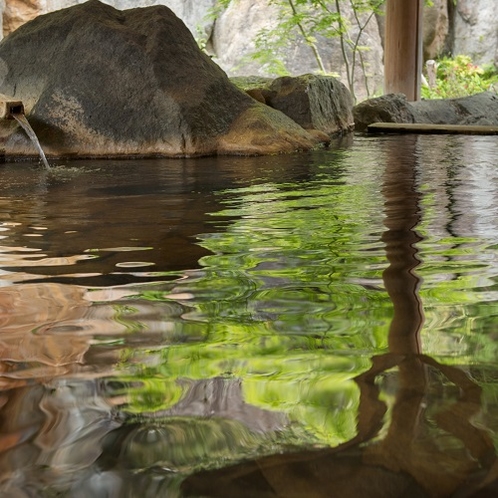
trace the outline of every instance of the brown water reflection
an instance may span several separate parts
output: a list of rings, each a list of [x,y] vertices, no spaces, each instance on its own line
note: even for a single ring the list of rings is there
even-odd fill
[[[216,218],[215,213],[223,208],[214,194],[224,189],[254,181],[265,182],[277,181],[302,182],[311,176],[320,160],[309,157],[309,161],[297,155],[271,158],[205,158],[157,161],[151,168],[151,161],[93,161],[89,164],[77,162],[68,166],[54,166],[51,172],[40,171],[35,174],[31,167],[21,164],[3,165],[0,186],[0,213],[2,241],[0,245],[0,264],[6,274],[0,274],[0,280],[17,281],[48,277],[52,281],[100,286],[118,285],[136,281],[137,277],[157,281],[158,273],[198,268],[198,260],[210,252],[196,242],[196,235],[220,231],[230,220]]]
[[[473,424],[474,417],[482,410],[481,389],[464,370],[442,364],[422,353],[420,333],[424,323],[423,305],[419,292],[422,281],[415,271],[420,264],[417,245],[423,238],[416,232],[421,219],[420,167],[417,150],[418,136],[404,137],[403,148],[392,142],[387,150],[383,189],[386,231],[382,236],[389,265],[383,274],[384,284],[392,302],[394,312],[388,335],[389,353],[372,357],[372,367],[355,379],[361,392],[357,423],[357,434],[353,439],[334,448],[273,455],[218,470],[198,473],[189,477],[182,485],[185,496],[258,498],[345,497],[471,497],[498,496],[498,462],[493,442],[487,430]],[[447,389],[451,384],[458,394],[448,406],[439,406],[432,392]],[[382,397],[385,391],[395,393],[390,407]],[[448,434],[444,440],[434,438],[437,432]]]
[[[23,286],[0,288],[1,329],[0,346],[2,376],[0,386],[11,387],[24,384],[32,377],[45,378],[55,377],[67,372],[72,365],[82,363],[84,355],[90,346],[88,336],[79,334],[78,326],[69,326],[83,320],[88,312],[90,303],[84,299],[84,291],[80,288],[67,288],[57,284],[48,284],[41,286],[27,284]],[[9,364],[36,364],[37,372],[18,369],[11,373]],[[54,330],[59,327],[61,323],[67,324],[62,330]],[[33,331],[33,324],[37,324],[37,328]]]
[[[161,272],[196,268],[198,259],[209,252],[198,245],[191,243],[196,235],[205,231],[208,223],[207,214],[219,209],[207,184],[186,166],[176,163],[170,170],[145,168],[148,174],[144,179],[140,177],[140,163],[135,169],[122,165],[118,171],[113,171],[117,166],[94,163],[88,172],[81,164],[79,172],[75,167],[64,177],[64,170],[60,168],[39,177],[35,184],[34,175],[24,171],[27,183],[21,184],[23,174],[13,170],[7,171],[3,180],[9,190],[0,202],[0,211],[6,221],[2,267],[27,279],[45,275],[54,280],[70,283],[85,278],[86,282],[96,285],[115,285],[134,280],[130,273],[141,273],[147,279],[147,271]],[[30,253],[21,250],[29,242]],[[20,196],[11,201],[18,191]],[[9,224],[11,218],[16,224]],[[18,247],[18,253],[11,249]]]

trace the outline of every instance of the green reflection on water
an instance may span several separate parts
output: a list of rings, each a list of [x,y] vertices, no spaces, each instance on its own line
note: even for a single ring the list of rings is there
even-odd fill
[[[178,399],[181,388],[173,383],[179,379],[202,379],[220,377],[244,379],[242,388],[246,403],[269,410],[286,413],[310,432],[309,441],[336,445],[354,436],[359,393],[353,378],[370,366],[369,355],[386,349],[386,328],[392,315],[389,298],[382,289],[382,272],[387,264],[380,239],[382,212],[376,194],[377,185],[369,181],[352,185],[336,178],[333,165],[328,165],[334,174],[322,174],[319,182],[299,185],[283,184],[267,184],[221,193],[222,198],[229,198],[227,209],[216,215],[237,218],[226,232],[203,236],[201,244],[214,254],[201,260],[204,269],[194,278],[181,283],[176,291],[193,297],[183,303],[186,308],[181,321],[202,332],[205,339],[188,344],[172,345],[160,351],[154,366],[141,369],[138,376],[144,383],[131,391],[131,411],[138,413],[171,408]],[[351,212],[351,205],[360,205],[367,198],[378,204],[377,209]],[[167,294],[156,291],[142,294],[142,298],[158,301],[168,299]]]
[[[383,164],[370,160],[368,169],[355,157],[343,157],[340,170],[336,163],[324,163],[312,180],[299,183],[264,183],[217,193],[227,209],[216,213],[216,220],[224,217],[233,220],[224,232],[201,235],[199,243],[213,254],[201,259],[203,269],[190,273],[171,290],[146,290],[134,298],[163,303],[174,303],[182,309],[173,315],[164,315],[176,331],[161,347],[133,351],[123,364],[130,373],[119,378],[128,386],[124,390],[130,397],[126,410],[136,415],[161,412],[167,418],[178,402],[189,395],[183,379],[194,382],[206,379],[242,379],[241,391],[244,402],[272,413],[283,413],[290,418],[283,431],[300,426],[299,443],[337,446],[356,437],[360,390],[354,378],[370,369],[372,357],[388,352],[388,335],[394,314],[392,302],[384,286],[383,274],[389,265],[382,236],[386,232],[384,199],[381,193]],[[419,262],[415,270],[422,283],[419,293],[424,308],[425,322],[421,332],[423,352],[449,365],[489,364],[496,361],[496,343],[492,333],[496,306],[495,283],[497,272],[489,262],[494,256],[495,246],[473,234],[452,236],[445,225],[437,222],[442,207],[431,193],[435,187],[422,183],[417,186],[419,199],[416,251]],[[395,396],[386,388],[379,397],[387,404],[386,420],[391,419]],[[431,417],[446,405],[438,400],[428,413]],[[493,383],[486,385],[486,396],[496,389]],[[268,443],[267,452],[277,448]],[[447,399],[455,399],[454,389]],[[386,435],[388,425],[378,435]]]

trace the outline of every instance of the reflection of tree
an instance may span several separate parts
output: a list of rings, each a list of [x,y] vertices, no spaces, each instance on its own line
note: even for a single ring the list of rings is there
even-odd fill
[[[420,195],[417,189],[416,137],[405,137],[406,146],[391,150],[387,159],[383,192],[385,199],[386,231],[383,235],[389,266],[383,274],[384,284],[392,302],[394,314],[389,331],[389,352],[372,358],[372,368],[355,378],[360,391],[356,437],[336,448],[265,457],[222,470],[195,474],[185,481],[183,487],[186,494],[222,497],[226,496],[291,497],[365,496],[372,497],[424,496],[445,497],[461,491],[467,496],[488,485],[496,485],[496,456],[492,441],[487,433],[472,424],[472,419],[481,409],[481,388],[460,369],[442,364],[421,353],[420,333],[424,317],[419,291],[421,281],[414,270],[419,264],[416,245],[421,239],[416,230],[420,217]],[[442,376],[457,389],[458,394],[451,404],[430,410],[431,391],[442,388]],[[397,386],[390,413],[387,403],[381,399],[381,383],[394,369]],[[385,430],[386,417],[389,421]]]

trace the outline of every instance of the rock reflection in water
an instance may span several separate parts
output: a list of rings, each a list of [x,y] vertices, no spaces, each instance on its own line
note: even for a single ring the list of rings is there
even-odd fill
[[[67,479],[60,477],[73,475],[89,468],[101,452],[100,439],[117,425],[110,415],[110,407],[102,398],[98,383],[90,380],[80,381],[47,380],[44,384],[11,389],[3,392],[0,416],[2,433],[9,436],[1,438],[0,473],[1,493],[5,496],[39,495],[47,484],[53,486],[52,491],[56,492],[59,485],[63,491],[67,485]]]
[[[33,172],[29,166],[16,164],[2,166],[0,207],[2,239],[0,243],[0,281],[20,281],[41,278],[64,283],[78,283],[102,286],[120,285],[136,281],[140,276],[142,282],[172,279],[163,273],[171,272],[176,279],[184,269],[199,268],[199,259],[210,253],[196,241],[199,234],[221,231],[230,220],[217,218],[215,214],[223,208],[216,193],[237,184],[246,184],[256,177],[258,182],[306,180],[316,165],[311,158],[309,166],[302,167],[302,155],[276,157],[269,162],[268,158],[206,158],[148,161],[93,161],[87,164],[76,162],[80,170],[66,176],[49,172]],[[126,268],[127,264],[137,261],[151,266]],[[53,170],[60,171],[61,167],[54,165]]]

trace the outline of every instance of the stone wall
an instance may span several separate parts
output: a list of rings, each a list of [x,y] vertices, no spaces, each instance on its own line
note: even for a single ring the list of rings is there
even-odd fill
[[[275,6],[268,6],[267,0],[238,0],[231,4],[227,10],[221,14],[214,25],[208,48],[215,57],[216,62],[232,76],[254,75],[263,76],[275,76],[264,64],[250,59],[250,55],[255,49],[255,38],[262,29],[273,29],[279,14]],[[354,85],[357,96],[362,97],[381,92],[383,83],[383,52],[377,19],[373,17],[367,25],[361,37],[361,45],[369,47],[363,54],[365,71],[362,70],[361,61],[357,58],[354,75]],[[297,35],[289,44],[286,49],[277,54],[279,59],[292,75],[296,75],[317,72],[319,67],[311,48],[305,44],[302,36]],[[348,86],[347,74],[338,37],[326,39],[317,36],[317,47],[327,72],[336,76]],[[354,27],[355,21],[349,3],[343,3],[343,14]],[[357,35],[352,27],[353,38]],[[368,92],[364,85],[368,84]]]
[[[472,55],[474,61],[481,64],[488,63],[498,64],[498,6],[496,0],[458,0],[455,16],[455,28],[454,49],[455,53],[467,54]]]

